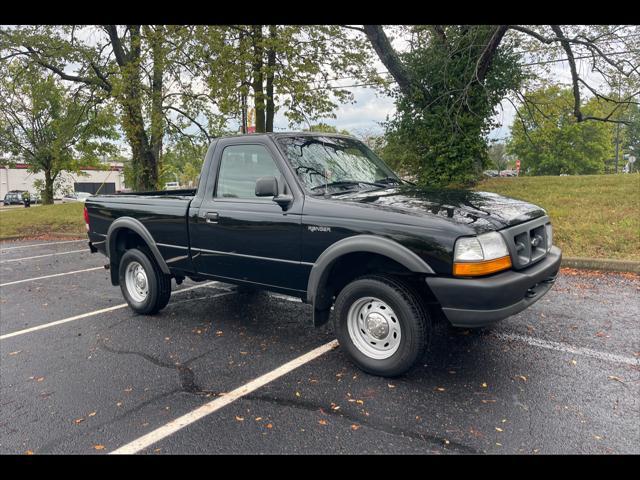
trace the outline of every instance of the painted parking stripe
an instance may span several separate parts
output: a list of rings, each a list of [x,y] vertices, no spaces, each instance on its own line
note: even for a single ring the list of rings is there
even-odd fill
[[[89,241],[86,239],[82,239],[80,240],[59,241],[57,242],[45,242],[37,244],[32,244],[19,246],[9,247],[0,247],[0,253],[3,253],[4,251],[11,250],[29,248],[52,245],[71,243],[85,242]]]
[[[296,358],[277,368],[245,384],[186,414],[109,453],[112,454],[135,454],[210,414],[275,380],[303,365],[317,358],[338,346],[337,340],[333,340]]]
[[[84,272],[99,270],[103,270],[105,268],[101,266],[102,267],[96,267],[68,272],[53,274],[37,277],[14,281],[0,284],[0,287],[4,287],[6,286],[28,282],[46,279],[56,277],[68,275],[76,274]]]
[[[45,324],[32,327],[0,336],[0,340],[4,340],[10,338],[49,328],[59,325],[75,321],[109,312],[127,307],[127,303],[117,305],[82,314]],[[173,295],[221,283],[216,281],[212,281],[199,285],[197,285],[172,292]],[[236,292],[228,292],[232,294]]]
[[[70,254],[83,252],[88,253],[88,249],[80,249],[76,250],[61,252],[46,254],[20,258],[1,261],[0,264],[4,264],[8,263],[34,259],[48,257],[52,256]]]
[[[494,333],[493,336],[502,340],[523,342],[529,345],[575,355],[585,356],[609,362],[624,364],[635,366],[640,366],[640,358],[636,358],[620,355],[594,350],[582,347],[575,347],[565,343],[539,339],[533,337],[508,333]]]

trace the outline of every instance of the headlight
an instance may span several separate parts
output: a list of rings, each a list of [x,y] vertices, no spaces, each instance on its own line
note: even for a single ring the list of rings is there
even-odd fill
[[[508,249],[506,243],[501,235],[497,232],[491,232],[474,237],[464,237],[457,240],[454,249],[454,259],[453,274],[457,276],[478,276],[493,273],[510,268],[512,265]]]
[[[549,223],[545,225],[546,233],[547,245],[547,251],[549,251],[552,246],[553,242],[553,230],[552,225]]]

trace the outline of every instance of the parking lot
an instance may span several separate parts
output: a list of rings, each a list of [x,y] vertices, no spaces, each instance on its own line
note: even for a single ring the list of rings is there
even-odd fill
[[[4,242],[0,247],[0,453],[379,453],[640,453],[640,278],[631,274],[602,274],[564,269],[554,289],[534,306],[486,331],[456,330],[440,325],[422,365],[396,379],[375,378],[356,369],[336,344],[330,327],[312,328],[310,307],[295,299],[278,295],[237,293],[234,286],[214,282],[174,284],[172,300],[160,314],[150,317],[136,315],[125,305],[119,289],[110,284],[102,255],[91,255],[84,241]]]

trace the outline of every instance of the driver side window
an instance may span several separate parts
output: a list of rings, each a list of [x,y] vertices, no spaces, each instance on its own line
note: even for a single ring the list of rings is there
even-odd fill
[[[255,195],[255,186],[258,178],[268,176],[275,176],[278,181],[279,189],[282,191],[285,184],[284,179],[273,158],[264,145],[237,145],[226,147],[223,151],[219,169],[215,197],[224,198],[259,199]]]

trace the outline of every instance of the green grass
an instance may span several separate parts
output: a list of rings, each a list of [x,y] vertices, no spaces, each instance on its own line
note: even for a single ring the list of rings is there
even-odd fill
[[[628,174],[624,175],[556,176],[500,178],[484,179],[476,188],[528,201],[541,206],[547,210],[554,227],[554,242],[561,247],[564,256],[640,260],[640,174]]]
[[[84,203],[74,201],[74,203],[40,206],[33,206],[27,209],[23,208],[8,209],[0,212],[0,239],[4,239],[17,236],[27,238],[45,235],[50,236],[75,234],[81,236],[86,234],[83,216]]]
[[[546,209],[554,226],[554,242],[560,246],[565,256],[640,260],[640,174],[616,175],[545,177],[494,178],[485,180],[478,185],[477,190],[490,191],[532,202]],[[0,239],[17,236],[34,237],[42,235],[70,234],[85,235],[85,230],[82,212],[82,202],[56,205],[33,207],[29,209],[19,208],[0,212]]]

